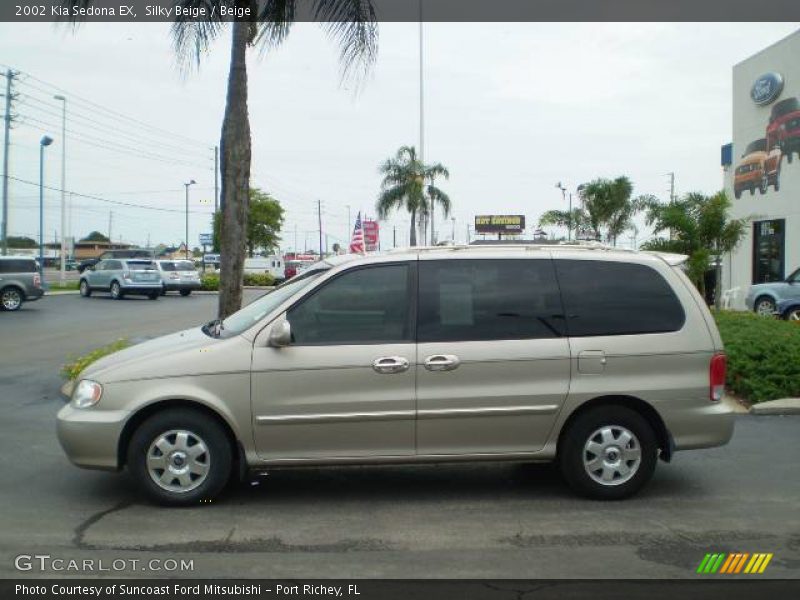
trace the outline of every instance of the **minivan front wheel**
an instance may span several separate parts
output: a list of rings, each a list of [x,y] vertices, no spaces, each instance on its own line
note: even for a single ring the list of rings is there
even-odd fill
[[[223,428],[212,418],[191,409],[170,409],[152,416],[139,426],[132,437],[128,450],[128,466],[137,481],[152,500],[160,504],[176,506],[185,506],[212,499],[223,489],[230,477],[233,456],[230,443]]]
[[[591,498],[605,500],[621,499],[633,495],[651,478],[655,468],[658,447],[655,434],[646,420],[638,413],[627,407],[612,405],[593,408],[578,416],[565,433],[559,448],[559,460],[562,473],[568,484],[578,493]]]

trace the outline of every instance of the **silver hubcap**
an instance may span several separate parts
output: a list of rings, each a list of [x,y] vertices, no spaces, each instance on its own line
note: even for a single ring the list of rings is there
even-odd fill
[[[641,448],[638,440],[632,432],[622,426],[608,425],[598,429],[589,436],[584,447],[583,458],[584,467],[588,475],[596,482],[605,486],[613,486],[622,484],[630,480],[638,470],[641,463]]]
[[[17,290],[11,289],[12,290],[7,290],[2,293],[2,305],[5,309],[10,310],[14,310],[18,308],[21,303],[21,296]]]
[[[118,297],[120,289],[118,284],[113,284],[111,288],[111,295],[114,297]]]
[[[157,485],[166,491],[179,493],[191,491],[201,485],[207,477],[210,469],[210,453],[204,441],[194,433],[184,430],[171,430],[160,435],[153,442],[147,452],[147,466],[150,476]]]
[[[765,300],[758,303],[756,310],[757,313],[761,315],[772,315],[774,312],[774,305],[769,301]]]
[[[788,316],[788,320],[793,321],[800,321],[800,310],[794,310],[790,312]]]

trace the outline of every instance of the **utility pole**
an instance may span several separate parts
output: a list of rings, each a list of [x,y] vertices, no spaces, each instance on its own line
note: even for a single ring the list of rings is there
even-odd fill
[[[323,234],[322,230],[321,207],[321,200],[318,199],[318,213],[319,235],[319,245],[320,261],[323,256]]]
[[[393,248],[395,248],[397,247],[396,240],[396,226],[397,225],[393,226]]]
[[[423,0],[419,0],[419,114],[420,136],[420,151],[419,158],[421,167],[425,164],[424,113],[424,32],[423,9]],[[427,225],[428,215],[421,214],[420,216],[422,239],[422,245],[427,245]],[[424,198],[424,180],[422,183],[423,188],[422,193]],[[418,225],[414,224],[415,228]]]
[[[296,260],[298,253],[299,255],[298,242],[298,233],[297,224],[295,224],[294,229],[294,248],[295,258]]]
[[[215,200],[214,204],[215,208],[215,215],[219,210],[219,182],[218,178],[219,170],[219,147],[215,145],[214,150],[214,165],[215,163],[214,172],[214,196]]]
[[[669,202],[670,204],[674,203],[675,199],[675,191],[674,193],[675,185],[675,172],[671,172],[667,174],[670,178],[670,198]],[[671,227],[669,230],[669,239],[672,240],[673,238],[673,232]]]
[[[0,231],[0,236],[2,239],[2,254],[6,256],[7,252],[8,222],[8,179],[10,140],[10,133],[12,117],[11,111],[14,98],[12,93],[13,83],[16,73],[9,68],[6,73],[5,109],[4,114],[4,143],[3,166],[2,199],[2,228]]]
[[[112,210],[110,211],[109,212],[108,233],[109,244],[113,244],[112,239],[112,234],[113,214],[113,210]]]
[[[61,233],[60,256],[60,280],[63,284],[65,280],[66,248],[66,131],[67,101],[65,96],[56,94],[53,98],[62,102],[62,126],[61,147],[62,152],[61,163]]]

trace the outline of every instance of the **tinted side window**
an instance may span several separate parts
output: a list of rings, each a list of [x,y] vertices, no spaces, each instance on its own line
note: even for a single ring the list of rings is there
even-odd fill
[[[291,325],[294,344],[299,345],[320,345],[406,342],[414,339],[410,321],[409,270],[408,265],[386,265],[359,269],[341,274],[288,311],[287,318]]]
[[[37,271],[35,261],[28,259],[8,259],[4,260],[0,260],[0,272],[5,273],[33,273]]]
[[[122,269],[122,265],[120,261],[116,260],[108,260],[110,261],[106,261],[105,271],[106,270],[118,270]]]
[[[570,336],[591,336],[670,332],[679,330],[684,324],[685,316],[682,306],[667,281],[655,270],[645,265],[603,261],[555,260],[556,266],[567,318],[567,328]]]
[[[563,313],[552,261],[544,259],[511,260],[467,260],[423,261],[419,263],[419,303],[418,342],[498,340],[548,338],[563,336]]]

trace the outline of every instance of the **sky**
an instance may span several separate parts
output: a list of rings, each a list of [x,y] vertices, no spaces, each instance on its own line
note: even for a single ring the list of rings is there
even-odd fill
[[[720,146],[731,139],[732,65],[797,30],[798,23],[700,24],[506,23],[424,24],[425,159],[448,166],[451,179],[439,183],[454,203],[451,219],[436,218],[439,237],[464,242],[475,214],[525,214],[530,232],[546,209],[566,208],[557,182],[574,192],[578,185],[599,177],[629,176],[635,192],[669,199],[669,173],[675,173],[675,193],[713,193],[721,188]],[[55,24],[0,24],[0,67],[22,71],[15,81],[14,124],[11,134],[9,235],[38,236],[38,142],[43,133],[55,138],[45,156],[45,235],[48,242],[61,235],[61,102],[52,98],[57,93],[67,98],[66,173],[69,206],[66,233],[79,238],[93,230],[110,231],[115,242],[179,244],[184,237],[185,181],[197,181],[190,189],[190,245],[209,229],[214,195],[213,147],[218,143],[224,107],[230,39],[225,34],[194,70],[181,69],[173,53],[167,24],[86,24],[76,31]],[[316,24],[297,24],[285,44],[269,53],[254,51],[249,56],[249,107],[253,143],[252,184],[272,194],[287,209],[281,249],[318,248],[317,202],[321,202],[322,228],[329,244],[348,240],[357,211],[373,217],[381,180],[377,167],[402,145],[420,145],[419,23],[381,23],[378,60],[361,82],[341,81],[337,48]],[[408,244],[409,214],[397,212],[381,226],[382,247]],[[620,239],[622,246],[640,243],[651,235],[640,219],[637,230]],[[550,227],[546,231],[561,236],[565,231]]]

